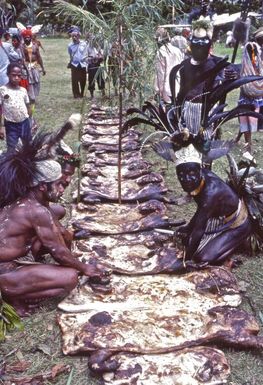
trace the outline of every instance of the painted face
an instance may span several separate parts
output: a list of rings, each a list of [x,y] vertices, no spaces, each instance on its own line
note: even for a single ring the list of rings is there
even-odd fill
[[[61,178],[64,188],[68,187],[75,172],[75,166],[69,163],[65,163],[62,167],[62,178]]]
[[[52,203],[58,202],[59,198],[63,195],[65,189],[64,188],[63,183],[61,179],[58,180],[50,183],[48,183],[46,184],[47,188],[46,193],[46,199],[50,202],[54,202]]]
[[[9,83],[14,86],[16,87],[19,86],[19,85],[21,78],[22,75],[21,70],[19,67],[13,67],[13,68],[9,74],[8,75],[9,79]]]
[[[202,177],[201,176],[201,169],[200,164],[192,162],[187,163],[181,164],[176,167],[176,170],[177,176],[184,191],[188,192],[189,193],[193,191],[197,188],[198,188],[201,182]]]
[[[211,40],[207,37],[198,38],[193,36],[190,43],[190,46],[193,59],[199,62],[201,62],[207,59],[211,46]]]
[[[29,36],[25,37],[24,38],[24,43],[28,46],[31,44],[32,38]]]

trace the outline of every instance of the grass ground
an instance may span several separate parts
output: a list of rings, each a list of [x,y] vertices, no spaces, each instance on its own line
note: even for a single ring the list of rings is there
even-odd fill
[[[38,313],[24,320],[25,329],[21,332],[15,331],[7,336],[6,341],[0,345],[0,364],[2,359],[11,364],[18,360],[30,363],[29,369],[23,375],[31,375],[48,371],[56,364],[69,364],[73,371],[71,379],[68,373],[57,377],[53,383],[60,385],[97,385],[98,381],[90,377],[87,367],[87,357],[64,357],[61,350],[60,332],[56,323],[56,301],[42,307]],[[82,101],[73,99],[71,92],[70,77],[70,72],[66,67],[68,60],[66,39],[42,39],[45,50],[43,57],[47,73],[42,79],[41,93],[36,108],[36,118],[39,126],[47,130],[52,130],[59,127],[73,112],[80,112],[82,108]],[[263,260],[260,253],[252,257],[242,255],[243,265],[234,271],[250,299],[244,299],[243,307],[250,312],[254,313],[263,331],[263,300],[262,295],[263,273]],[[243,351],[238,351],[230,349],[224,349],[231,365],[232,373],[228,385],[263,385],[263,373],[262,356],[259,352]],[[153,160],[157,169],[161,169],[165,176],[167,185],[174,194],[180,194],[181,191],[175,177],[175,171],[171,166],[167,169],[166,163],[154,158],[152,154],[148,152],[147,156]],[[262,139],[258,133],[253,138],[256,157],[260,166],[263,167]],[[225,161],[221,160],[215,163],[214,170],[224,177],[227,166]],[[235,122],[224,129],[224,136],[232,136],[238,132],[238,124]],[[68,136],[66,141],[74,147],[78,144],[77,132]],[[173,209],[178,218],[185,217],[185,206]],[[230,104],[234,104],[238,97],[238,91],[232,93],[228,100]],[[194,210],[193,204],[187,210],[187,216],[190,217]],[[88,111],[90,103],[88,98],[85,102],[84,112]],[[225,54],[223,47],[216,47],[216,53]],[[118,101],[113,98],[109,101],[114,105]],[[70,192],[66,197],[70,201]],[[52,384],[46,380],[45,384]],[[99,102],[99,93],[97,97]]]

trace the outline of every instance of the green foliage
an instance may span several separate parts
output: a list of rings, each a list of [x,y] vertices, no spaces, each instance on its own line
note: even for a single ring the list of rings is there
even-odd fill
[[[55,9],[59,18],[64,17],[65,22],[71,21],[72,24],[79,25],[85,33],[87,31],[95,36],[95,41],[103,47],[105,55],[108,54],[112,46],[116,46],[116,71],[120,72],[120,63],[122,62],[124,67],[123,80],[119,79],[118,84],[124,84],[131,94],[138,93],[142,95],[150,86],[149,68],[153,68],[153,63],[156,50],[154,39],[154,34],[158,25],[168,22],[162,16],[169,8],[172,12],[172,6],[180,7],[180,0],[157,1],[143,0],[134,1],[128,0],[112,0],[110,4],[111,6],[108,12],[95,15],[82,7],[78,7],[63,0],[57,0],[55,3]]]
[[[23,325],[20,319],[20,318],[13,307],[2,300],[1,293],[0,294],[0,341],[4,340],[6,335],[6,332],[8,332],[16,328],[20,330],[23,330]]]

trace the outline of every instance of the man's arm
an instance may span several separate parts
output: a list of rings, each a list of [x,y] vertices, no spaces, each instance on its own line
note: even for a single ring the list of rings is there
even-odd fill
[[[43,207],[31,208],[30,217],[32,227],[35,231],[38,238],[44,247],[47,248],[50,253],[57,262],[62,265],[73,268],[77,270],[85,275],[92,276],[100,276],[102,271],[95,266],[88,265],[81,262],[77,259],[73,257],[71,253],[65,244],[63,237],[59,228],[56,224],[52,215],[50,211],[46,208],[42,206]]]
[[[203,207],[198,207],[198,208],[196,212],[190,221],[188,225],[188,243],[186,247],[186,259],[191,259],[195,251],[196,251],[203,236],[205,231],[207,222],[209,218],[209,216],[207,208],[202,206]]]
[[[19,60],[19,55],[14,49],[12,45],[8,43],[2,43],[4,48],[6,51],[8,55],[9,60],[10,62],[14,62]]]
[[[46,73],[45,69],[44,68],[43,61],[41,56],[40,51],[37,45],[36,55],[37,57],[37,61],[38,63],[41,67],[43,75],[47,74]]]

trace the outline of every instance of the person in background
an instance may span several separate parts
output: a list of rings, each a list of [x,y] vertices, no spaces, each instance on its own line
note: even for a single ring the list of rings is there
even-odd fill
[[[94,36],[88,32],[87,36],[88,58],[88,88],[90,92],[91,100],[94,96],[95,86],[96,81],[102,96],[105,96],[105,83],[102,72],[100,66],[100,65],[103,61],[103,52],[101,48],[100,47],[96,47],[94,43]]]
[[[27,68],[25,64],[24,54],[22,46],[21,39],[20,35],[16,34],[15,34],[13,35],[12,36],[12,44],[16,53],[18,54],[19,58],[16,62],[21,66],[22,72],[22,76],[19,85],[27,90],[28,90],[29,85],[28,78],[28,73]]]
[[[22,36],[24,40],[24,44],[22,45],[23,53],[28,74],[28,80],[29,84],[28,88],[28,92],[33,112],[34,110],[35,102],[40,92],[40,71],[44,76],[46,73],[43,63],[42,57],[41,57],[38,45],[32,42],[32,30],[29,28],[27,28],[22,31]]]
[[[13,47],[10,43],[5,41],[5,42],[2,41],[3,35],[5,31],[1,26],[0,28],[0,87],[8,83],[9,80],[7,74],[7,68],[10,62],[13,61],[17,61],[18,59],[18,55],[15,51]],[[0,129],[0,140],[4,139],[5,135],[5,131],[3,126],[1,126]]]
[[[181,63],[173,67],[170,74],[170,83],[172,98],[172,104],[182,107],[182,122],[189,130],[193,135],[197,135],[200,130],[203,106],[203,96],[213,87],[225,78],[231,79],[236,77],[235,69],[228,65],[229,71],[222,71],[217,75],[212,84],[205,80],[194,86],[196,79],[200,78],[202,74],[208,71],[212,71],[223,58],[215,56],[211,54],[213,29],[211,23],[205,20],[202,20],[193,22],[193,31],[190,40],[191,57],[187,58]],[[180,80],[180,86],[178,92],[178,76]]]
[[[180,49],[183,54],[184,56],[186,52],[188,47],[188,40],[182,35],[182,31],[180,30],[176,30],[175,33],[175,37],[174,35],[171,39],[171,44]]]
[[[60,163],[62,170],[62,182],[65,189],[69,186],[76,169],[80,167],[80,154],[78,153],[74,153],[71,147],[66,144],[63,140],[61,140],[56,150],[57,157],[57,161]]]
[[[4,33],[4,29],[0,27],[0,86],[7,84],[9,80],[7,74],[7,67],[11,61],[17,61],[19,58],[18,54],[15,51],[12,45],[8,42],[3,42],[2,39]]]
[[[155,93],[160,99],[162,101],[166,103],[171,103],[171,94],[169,80],[170,72],[173,67],[178,64],[182,62],[184,56],[180,49],[171,44],[169,34],[167,30],[161,27],[159,27],[156,32],[156,37],[158,48],[155,59]],[[179,83],[176,88],[179,89]]]
[[[80,41],[80,30],[77,28],[73,28],[71,34],[72,42],[68,46],[68,52],[70,59],[68,66],[71,70],[71,80],[73,96],[75,98],[83,98],[86,85],[87,61],[87,55],[88,57],[87,49],[87,45],[85,41]]]
[[[247,42],[243,51],[241,72],[240,76],[257,75],[263,76],[263,61],[262,57],[263,53],[262,49],[263,45],[263,29],[261,26],[254,34],[255,41]],[[263,112],[263,81],[256,81],[247,84],[241,87],[240,95],[238,105],[246,104],[253,104],[256,112]],[[240,131],[236,139],[237,143],[243,134],[244,134],[246,149],[251,155],[252,151],[252,133],[263,129],[259,125],[258,119],[250,116],[239,116]]]
[[[235,39],[233,35],[233,32],[231,31],[227,31],[226,36],[227,36],[226,39],[225,44],[226,48],[233,48],[235,44]]]
[[[2,111],[1,118],[4,117],[4,124],[6,135],[7,150],[14,150],[20,138],[24,142],[29,142],[31,139],[31,123],[29,118],[32,114],[30,106],[29,99],[26,89],[19,85],[22,74],[21,67],[15,63],[10,63],[7,68],[7,73],[10,81],[5,85],[0,87],[0,103]]]

